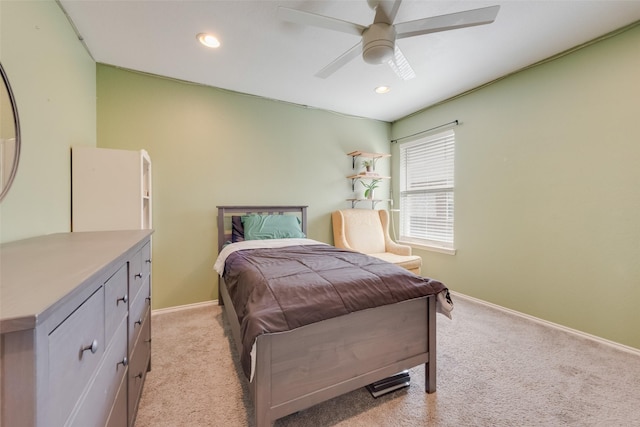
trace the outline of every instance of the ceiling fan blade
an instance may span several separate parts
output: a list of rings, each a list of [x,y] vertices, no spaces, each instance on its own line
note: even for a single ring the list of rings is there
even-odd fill
[[[397,39],[405,38],[420,35],[468,27],[488,24],[494,21],[501,6],[494,6],[476,9],[433,17],[395,24]]]
[[[393,71],[397,74],[399,78],[406,81],[412,79],[416,77],[416,75],[406,58],[398,46],[396,44],[394,52],[394,57],[387,62]]]
[[[277,11],[279,19],[295,23],[327,29],[360,36],[367,27],[346,21],[341,20],[334,18],[294,9],[279,6]]]
[[[374,23],[383,23],[392,24],[396,16],[402,0],[396,0],[394,1],[378,1],[375,9],[376,13]]]
[[[348,50],[335,60],[314,75],[320,78],[327,78],[335,72],[340,68],[345,65],[350,61],[361,55],[362,49],[361,44],[363,43],[359,42],[357,44]]]

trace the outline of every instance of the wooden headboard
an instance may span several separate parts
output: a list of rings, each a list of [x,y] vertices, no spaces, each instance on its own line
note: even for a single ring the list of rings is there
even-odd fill
[[[298,216],[301,222],[302,231],[307,235],[307,206],[217,206],[218,212],[217,218],[218,238],[218,251],[219,253],[225,243],[231,240],[231,217],[235,215],[258,214],[282,214],[290,214]]]

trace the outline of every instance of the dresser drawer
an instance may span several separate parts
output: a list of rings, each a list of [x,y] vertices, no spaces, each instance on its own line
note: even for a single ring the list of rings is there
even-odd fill
[[[137,251],[132,257],[129,266],[129,271],[130,275],[129,282],[129,294],[131,298],[135,297],[143,283],[142,276],[141,262],[142,256],[141,251]]]
[[[150,275],[151,265],[151,242],[147,242],[140,251],[141,255],[141,268],[143,279]]]
[[[97,367],[105,351],[104,330],[104,294],[103,287],[101,287],[83,303],[67,318],[50,333],[48,338],[49,364],[48,392],[49,400],[49,420],[52,426],[62,425],[69,416],[76,403]]]
[[[132,426],[137,409],[137,404],[140,398],[150,359],[151,353],[151,323],[150,310],[148,310],[141,326],[141,332],[135,344],[128,373],[128,390],[129,394],[128,399],[129,425]]]
[[[118,326],[127,315],[129,303],[128,286],[128,271],[126,263],[112,276],[104,283],[105,295],[105,338],[108,343],[110,341]]]
[[[142,273],[142,255],[140,251],[134,254],[130,262],[129,267],[130,276],[129,281],[129,293],[131,298],[134,298],[137,294],[144,281]]]
[[[140,289],[150,275],[150,266],[151,262],[150,255],[150,243],[147,243],[131,258],[130,269],[131,277],[130,275],[129,296],[134,299]]]
[[[90,388],[81,404],[70,425],[76,427],[104,426],[108,418],[121,383],[126,374],[128,368],[127,349],[127,330],[126,321],[123,319],[115,333],[111,346],[108,349],[103,362]]]
[[[128,377],[126,374],[122,379],[113,405],[106,424],[105,427],[120,427],[127,426],[127,389]]]
[[[149,296],[150,288],[150,281],[146,279],[145,283],[139,293],[131,303],[129,313],[129,344],[132,349],[137,339],[141,329],[142,323],[146,314],[149,310],[150,304]]]

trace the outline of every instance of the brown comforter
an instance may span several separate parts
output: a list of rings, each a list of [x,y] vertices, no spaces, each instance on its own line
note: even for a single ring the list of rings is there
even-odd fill
[[[251,366],[250,355],[251,348],[257,336],[264,333],[285,331],[316,322],[361,310],[446,291],[446,287],[438,281],[417,276],[398,266],[363,254],[340,249],[327,245],[298,245],[280,248],[240,250],[229,255],[226,261],[223,275],[241,327],[243,351],[241,355],[241,362],[245,374],[249,379]]]

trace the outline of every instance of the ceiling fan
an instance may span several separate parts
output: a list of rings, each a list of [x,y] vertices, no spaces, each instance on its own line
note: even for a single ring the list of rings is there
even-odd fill
[[[409,80],[416,76],[414,71],[397,45],[395,40],[426,34],[492,23],[495,19],[500,7],[499,5],[393,24],[402,0],[386,1],[366,0],[370,7],[376,11],[374,21],[370,26],[365,26],[339,19],[285,7],[278,7],[278,15],[282,20],[356,35],[361,37],[361,41],[318,72],[316,76],[322,78],[327,78],[350,61],[361,54],[365,62],[372,64],[378,64],[387,63],[402,80]]]

